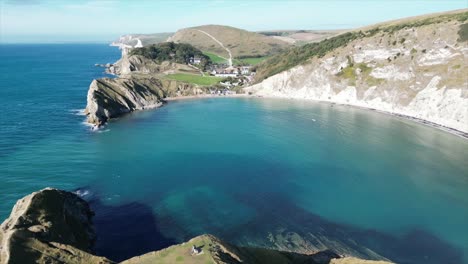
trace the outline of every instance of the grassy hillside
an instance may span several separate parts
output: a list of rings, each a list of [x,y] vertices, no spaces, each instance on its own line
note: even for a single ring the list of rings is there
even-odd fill
[[[285,41],[292,44],[300,46],[305,44],[314,42],[318,42],[327,38],[332,37],[344,32],[346,30],[274,30],[268,31],[257,32],[263,35],[269,36],[277,39]]]
[[[167,79],[175,80],[187,83],[195,84],[205,86],[209,86],[214,85],[220,82],[223,78],[217,77],[208,76],[204,76],[192,74],[177,73],[175,74],[171,74],[166,76]]]
[[[289,49],[271,57],[258,65],[256,79],[257,83],[271,76],[299,65],[305,63],[310,59],[314,57],[321,57],[338,48],[347,46],[351,42],[357,39],[372,37],[378,34],[382,37],[386,35],[391,35],[400,30],[409,29],[453,20],[457,20],[463,23],[468,20],[468,11],[462,11],[460,12],[450,13],[441,15],[418,17],[417,18],[394,21],[345,33],[339,35],[322,41],[317,43],[312,43],[302,46]],[[466,25],[462,25],[459,32],[461,41],[466,40]]]
[[[218,64],[226,64],[229,62],[224,58],[219,56],[213,53],[208,52],[204,52],[204,54],[210,58],[213,63]]]
[[[210,235],[203,235],[194,238],[187,242],[158,251],[153,252],[124,261],[122,264],[171,263],[210,264],[232,264],[236,263],[263,264],[285,264],[294,263],[323,264],[332,262],[336,264],[356,264],[360,263],[373,264],[389,264],[389,262],[379,261],[369,261],[351,258],[342,258],[331,251],[324,251],[309,255],[278,251],[269,249],[246,247],[238,247],[224,242]],[[201,254],[191,254],[191,250],[194,245],[197,248],[201,249]]]
[[[222,43],[226,47],[231,50],[233,57],[239,58],[246,57],[259,57],[274,54],[291,45],[284,41],[260,34],[232,27],[216,25],[207,25],[178,30],[169,40],[178,43],[189,43],[201,50],[227,58],[229,57],[228,53],[220,45],[207,35],[199,31],[200,30],[206,32],[214,37]]]

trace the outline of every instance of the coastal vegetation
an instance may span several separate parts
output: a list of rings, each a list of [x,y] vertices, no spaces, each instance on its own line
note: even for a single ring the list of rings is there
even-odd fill
[[[252,57],[238,58],[234,60],[235,64],[236,62],[240,65],[256,65],[262,62],[263,61],[269,57],[267,56],[262,56],[258,57]]]
[[[301,64],[313,57],[322,57],[330,51],[348,44],[348,43],[365,35],[362,31],[357,32],[348,32],[317,43],[312,43],[299,47],[295,47],[272,57],[259,64],[257,68],[257,72],[256,81],[261,81],[266,78]]]
[[[259,82],[271,76],[305,63],[313,57],[321,58],[330,52],[336,49],[347,45],[353,40],[374,36],[378,33],[391,35],[402,29],[415,28],[438,23],[455,20],[462,22],[468,21],[468,12],[462,12],[460,13],[452,13],[439,16],[424,17],[420,19],[412,20],[404,20],[376,26],[369,29],[349,32],[315,43],[310,43],[302,46],[289,49],[273,56],[260,63],[256,68],[256,82]],[[468,26],[465,24],[460,27],[459,36],[461,41],[468,39]],[[400,38],[399,42],[403,43],[406,41]],[[398,41],[394,41],[395,46]]]
[[[468,23],[464,23],[466,24],[461,25],[459,30],[458,33],[459,36],[458,41],[462,42],[467,41],[468,41]]]
[[[193,45],[182,43],[166,42],[143,47],[131,50],[129,55],[140,55],[153,60],[159,63],[166,61],[172,61],[178,63],[189,64],[191,59],[195,57],[200,57],[200,63],[199,65],[201,69],[205,69],[211,62],[211,59],[200,50],[192,46]]]
[[[242,57],[234,58],[233,60],[233,64],[236,65],[257,65],[269,57],[267,56],[258,56],[256,57]],[[226,59],[216,54],[208,52],[203,52],[205,55],[209,57],[213,64],[227,64],[228,62]]]
[[[171,74],[166,76],[166,78],[173,80],[175,80],[198,85],[207,86],[214,85],[220,82],[223,78],[210,76],[204,76],[192,74],[182,73],[177,73],[175,74]]]

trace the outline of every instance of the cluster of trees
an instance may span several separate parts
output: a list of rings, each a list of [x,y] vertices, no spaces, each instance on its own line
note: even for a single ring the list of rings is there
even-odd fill
[[[266,60],[259,65],[256,69],[257,75],[255,80],[260,81],[268,77],[306,62],[308,60],[313,57],[323,57],[329,52],[335,49],[346,45],[353,40],[364,37],[366,35],[361,32],[349,32],[329,39],[326,39],[320,42],[307,44],[303,46],[297,47],[281,53]]]
[[[178,63],[186,64],[190,63],[190,59],[197,57],[201,59],[199,66],[204,71],[208,65],[212,63],[209,57],[205,55],[198,49],[189,44],[182,43],[166,42],[163,43],[155,44],[131,50],[130,55],[140,55],[145,57],[156,61],[160,63],[164,61],[172,61]]]

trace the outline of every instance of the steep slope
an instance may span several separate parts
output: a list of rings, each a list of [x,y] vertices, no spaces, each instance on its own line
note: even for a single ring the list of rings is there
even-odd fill
[[[330,39],[289,50],[267,60],[258,66],[256,79],[259,83],[246,89],[256,95],[308,99],[333,102],[369,108],[425,120],[467,133],[468,129],[468,69],[467,65],[468,43],[465,38],[468,16],[467,10],[394,21],[340,35]]]
[[[196,86],[172,80],[141,76],[131,76],[113,79],[107,78],[93,80],[88,91],[86,111],[88,124],[89,123],[99,126],[111,119],[133,111],[159,107],[163,104],[164,98],[185,95],[194,95],[203,93],[202,89]]]
[[[205,32],[212,36],[230,50],[233,57],[250,57],[271,55],[289,46],[290,44],[284,41],[256,33],[232,27],[216,25],[204,25],[206,26],[201,26],[182,29],[176,32],[168,41],[172,41],[178,43],[188,43],[203,51],[213,53],[226,58],[230,58],[228,52],[220,44],[203,32]]]
[[[0,228],[0,263],[85,263],[113,263],[105,258],[95,256],[90,253],[95,237],[91,221],[92,213],[87,203],[73,193],[48,188],[31,194],[18,201],[14,207],[9,218],[4,221]]]

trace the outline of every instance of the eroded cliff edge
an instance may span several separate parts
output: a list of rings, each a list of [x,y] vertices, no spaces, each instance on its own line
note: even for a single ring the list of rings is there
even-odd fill
[[[78,196],[72,193],[55,189],[47,188],[31,194],[19,200],[14,207],[10,216],[0,225],[0,263],[16,263],[20,264],[31,263],[113,263],[102,257],[94,256],[91,252],[95,238],[93,226],[91,221],[93,214],[88,204]]]
[[[468,11],[466,10],[395,21],[353,31],[315,44],[311,44],[272,58],[258,67],[257,78],[260,82],[246,90],[260,96],[306,99],[358,106],[429,121],[450,128],[460,131],[467,137],[468,129]]]

